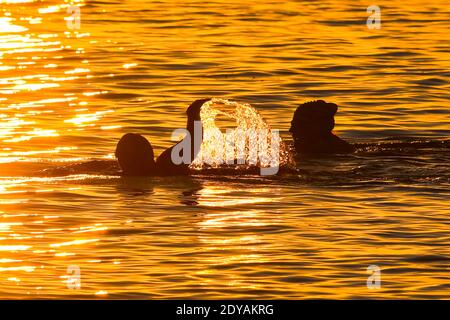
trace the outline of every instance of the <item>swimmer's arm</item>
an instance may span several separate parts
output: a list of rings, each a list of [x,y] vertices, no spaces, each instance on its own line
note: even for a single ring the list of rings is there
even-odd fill
[[[200,150],[200,146],[203,138],[202,130],[199,132],[195,130],[195,125],[197,121],[201,126],[201,119],[200,114],[201,106],[211,99],[200,99],[193,102],[188,108],[186,112],[188,118],[186,128],[190,135],[190,147],[189,164],[184,163],[178,164],[174,164],[172,160],[172,151],[175,146],[181,143],[184,143],[184,139],[166,150],[157,158],[156,163],[158,170],[157,174],[164,175],[187,175],[189,172],[189,165],[196,157]],[[195,136],[200,133],[200,137]],[[183,156],[183,153],[178,156]]]
[[[200,149],[201,144],[203,139],[203,129],[201,121],[200,111],[203,104],[211,100],[210,97],[206,99],[200,99],[193,102],[188,108],[186,112],[188,118],[186,128],[190,134],[191,140],[191,149],[190,162],[192,162],[196,157]],[[195,124],[197,123],[201,126],[201,130],[195,130]],[[201,136],[198,137],[196,136],[200,133]]]

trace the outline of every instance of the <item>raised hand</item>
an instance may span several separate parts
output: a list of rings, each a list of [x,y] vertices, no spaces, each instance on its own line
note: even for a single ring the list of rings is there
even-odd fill
[[[193,102],[188,108],[186,112],[189,119],[192,120],[200,120],[200,111],[203,104],[211,100],[211,98],[206,98],[208,99],[199,99]]]

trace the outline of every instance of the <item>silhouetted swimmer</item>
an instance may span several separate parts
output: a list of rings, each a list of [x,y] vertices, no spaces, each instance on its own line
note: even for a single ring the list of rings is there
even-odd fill
[[[335,123],[334,117],[339,107],[333,103],[328,103],[322,100],[318,100],[305,103],[299,106],[296,110],[292,119],[290,131],[292,134],[296,151],[299,154],[330,154],[349,153],[355,150],[353,146],[332,133]]]
[[[127,133],[119,141],[116,148],[115,155],[122,170],[123,175],[132,176],[140,176],[155,175],[156,171],[156,163],[154,160],[154,154],[153,149],[150,143],[146,138],[139,134],[131,133]]]
[[[195,134],[199,132],[202,133],[202,130],[198,131],[195,130],[196,123],[201,125],[200,110],[202,105],[211,99],[201,99],[196,101],[189,106],[186,112],[188,118],[186,129],[189,133],[184,139],[173,146],[165,150],[155,161],[154,156],[153,149],[149,141],[141,135],[132,133],[125,134],[120,140],[117,145],[115,155],[122,170],[122,174],[128,176],[148,176],[189,175],[189,165],[195,158],[198,154],[203,137]],[[172,152],[176,145],[190,143],[190,153],[188,156],[189,161],[177,164],[173,162]],[[179,156],[183,157],[182,153],[185,149],[184,148]]]

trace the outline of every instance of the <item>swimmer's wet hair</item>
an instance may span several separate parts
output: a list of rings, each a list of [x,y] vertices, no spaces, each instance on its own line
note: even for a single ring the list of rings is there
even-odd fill
[[[127,133],[119,141],[116,148],[115,155],[123,172],[124,175],[150,175],[154,174],[156,167],[153,149],[149,141],[140,134]]]
[[[295,112],[294,116],[295,118],[295,115],[301,116],[299,115],[306,115],[304,116],[310,115],[312,116],[317,114],[318,115],[334,116],[338,110],[338,106],[336,104],[332,103],[328,103],[323,100],[314,100],[316,101],[312,101],[304,103],[299,106]]]
[[[291,127],[289,131],[294,135],[294,139],[306,134],[313,135],[331,133],[335,124],[334,117],[339,107],[333,103],[328,103],[323,100],[317,100],[304,103],[299,106],[294,113],[291,123]]]

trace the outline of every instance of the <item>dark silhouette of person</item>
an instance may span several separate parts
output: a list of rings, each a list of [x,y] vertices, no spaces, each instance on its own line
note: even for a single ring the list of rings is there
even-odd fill
[[[150,143],[146,138],[139,134],[133,133],[127,133],[119,141],[116,148],[115,155],[117,159],[123,175],[134,176],[144,175],[142,176],[153,175],[156,173],[156,163],[154,159],[154,154],[153,149]]]
[[[187,116],[187,124],[186,129],[190,135],[190,153],[188,157],[190,161],[187,163],[174,164],[172,157],[172,150],[177,144],[182,143],[184,139],[173,146],[165,150],[155,161],[153,149],[150,143],[146,138],[139,134],[133,133],[128,133],[123,136],[118,143],[116,148],[115,155],[117,159],[123,175],[128,176],[156,176],[179,175],[189,175],[189,163],[194,160],[200,150],[200,146],[203,136],[196,137],[195,123],[201,123],[200,112],[202,105],[211,99],[200,99],[192,103],[188,108],[186,112]],[[180,156],[183,157],[182,150]]]
[[[354,152],[355,148],[347,142],[335,135],[332,131],[335,125],[334,117],[339,107],[333,103],[328,103],[322,100],[318,100],[301,104],[296,110],[292,119],[290,131],[293,137],[295,149],[298,154],[341,154]]]

